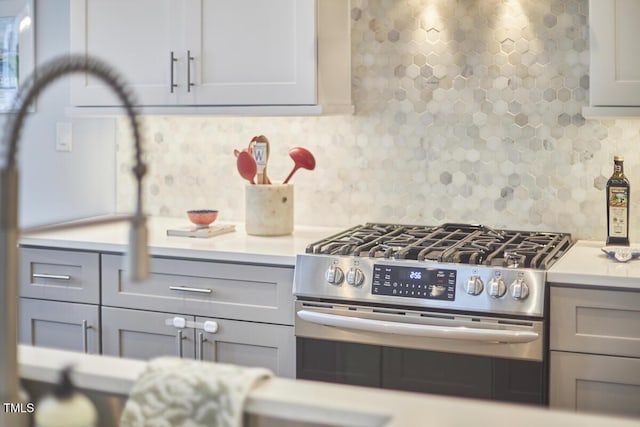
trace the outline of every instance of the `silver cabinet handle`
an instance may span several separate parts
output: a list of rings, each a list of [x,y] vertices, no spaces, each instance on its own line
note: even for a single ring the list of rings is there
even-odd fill
[[[174,63],[178,61],[176,57],[175,56],[173,51],[171,51],[170,54],[170,93],[174,93],[174,87],[175,89],[178,85],[174,83]]]
[[[198,333],[197,342],[197,351],[196,358],[199,360],[205,360],[203,359],[204,345],[204,341],[206,341],[206,338],[204,338],[204,335],[202,332]]]
[[[191,92],[191,87],[196,85],[191,81],[191,64],[194,59],[194,58],[191,54],[191,52],[189,49],[187,52],[187,92]]]
[[[199,288],[190,287],[184,286],[169,286],[169,289],[175,291],[182,291],[200,293],[205,293],[209,294],[213,291],[211,289]]]
[[[177,330],[176,339],[176,355],[177,357],[181,357],[183,356],[182,345],[183,336],[181,328]]]
[[[34,278],[56,279],[61,280],[70,280],[72,276],[68,275],[59,275],[49,274],[37,273],[33,273],[32,276]]]
[[[88,325],[88,324],[87,320],[82,320],[82,350],[84,353],[88,353],[88,329],[92,327]]]
[[[195,328],[202,329],[206,332],[210,334],[214,334],[218,332],[219,328],[218,322],[211,320],[207,320],[202,323],[198,322],[194,322],[187,325]],[[209,341],[205,336],[204,332],[198,332],[197,359],[200,360],[204,360],[204,342]],[[216,361],[216,352],[215,347],[216,343],[215,339],[211,341],[212,351],[211,355],[212,361]]]

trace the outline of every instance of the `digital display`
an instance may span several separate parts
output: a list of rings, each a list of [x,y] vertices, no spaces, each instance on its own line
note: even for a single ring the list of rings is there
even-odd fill
[[[372,290],[372,294],[428,299],[455,301],[456,277],[456,271],[433,268],[421,268],[397,266],[379,265],[375,264],[373,268]]]
[[[420,280],[422,279],[422,271],[409,270],[409,279],[413,279]]]

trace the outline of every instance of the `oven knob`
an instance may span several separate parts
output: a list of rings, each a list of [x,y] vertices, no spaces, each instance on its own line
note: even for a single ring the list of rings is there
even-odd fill
[[[484,286],[482,280],[479,276],[475,276],[475,275],[470,277],[466,283],[465,287],[465,291],[469,294],[474,295],[478,295],[483,292]]]
[[[529,289],[526,283],[523,278],[518,278],[510,286],[511,290],[511,294],[514,299],[519,300],[523,300],[527,298],[529,294]]]
[[[338,266],[332,265],[325,273],[325,278],[328,283],[336,285],[340,285],[344,278],[344,274],[342,270]]]
[[[490,281],[488,285],[488,292],[491,297],[498,298],[503,297],[506,292],[506,286],[501,276],[494,276]]]
[[[356,286],[356,287],[361,285],[364,281],[364,274],[361,269],[360,269],[356,267],[352,267],[347,271],[346,276],[346,281],[349,285]]]

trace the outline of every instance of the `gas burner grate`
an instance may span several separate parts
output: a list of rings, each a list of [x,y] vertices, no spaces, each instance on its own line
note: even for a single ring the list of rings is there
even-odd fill
[[[448,223],[440,226],[427,226],[372,223],[367,223],[349,229],[308,246],[305,253],[365,257],[484,265],[517,268],[547,269],[573,245],[571,234],[528,231],[499,230],[481,225]]]

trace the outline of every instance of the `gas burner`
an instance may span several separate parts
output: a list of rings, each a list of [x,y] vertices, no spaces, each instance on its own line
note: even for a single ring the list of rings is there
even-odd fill
[[[528,268],[546,270],[572,245],[571,235],[565,233],[501,230],[481,225],[448,223],[440,226],[427,226],[372,223],[368,223],[352,228],[311,245],[307,248],[306,254],[345,255],[359,257],[480,265],[508,268]]]

